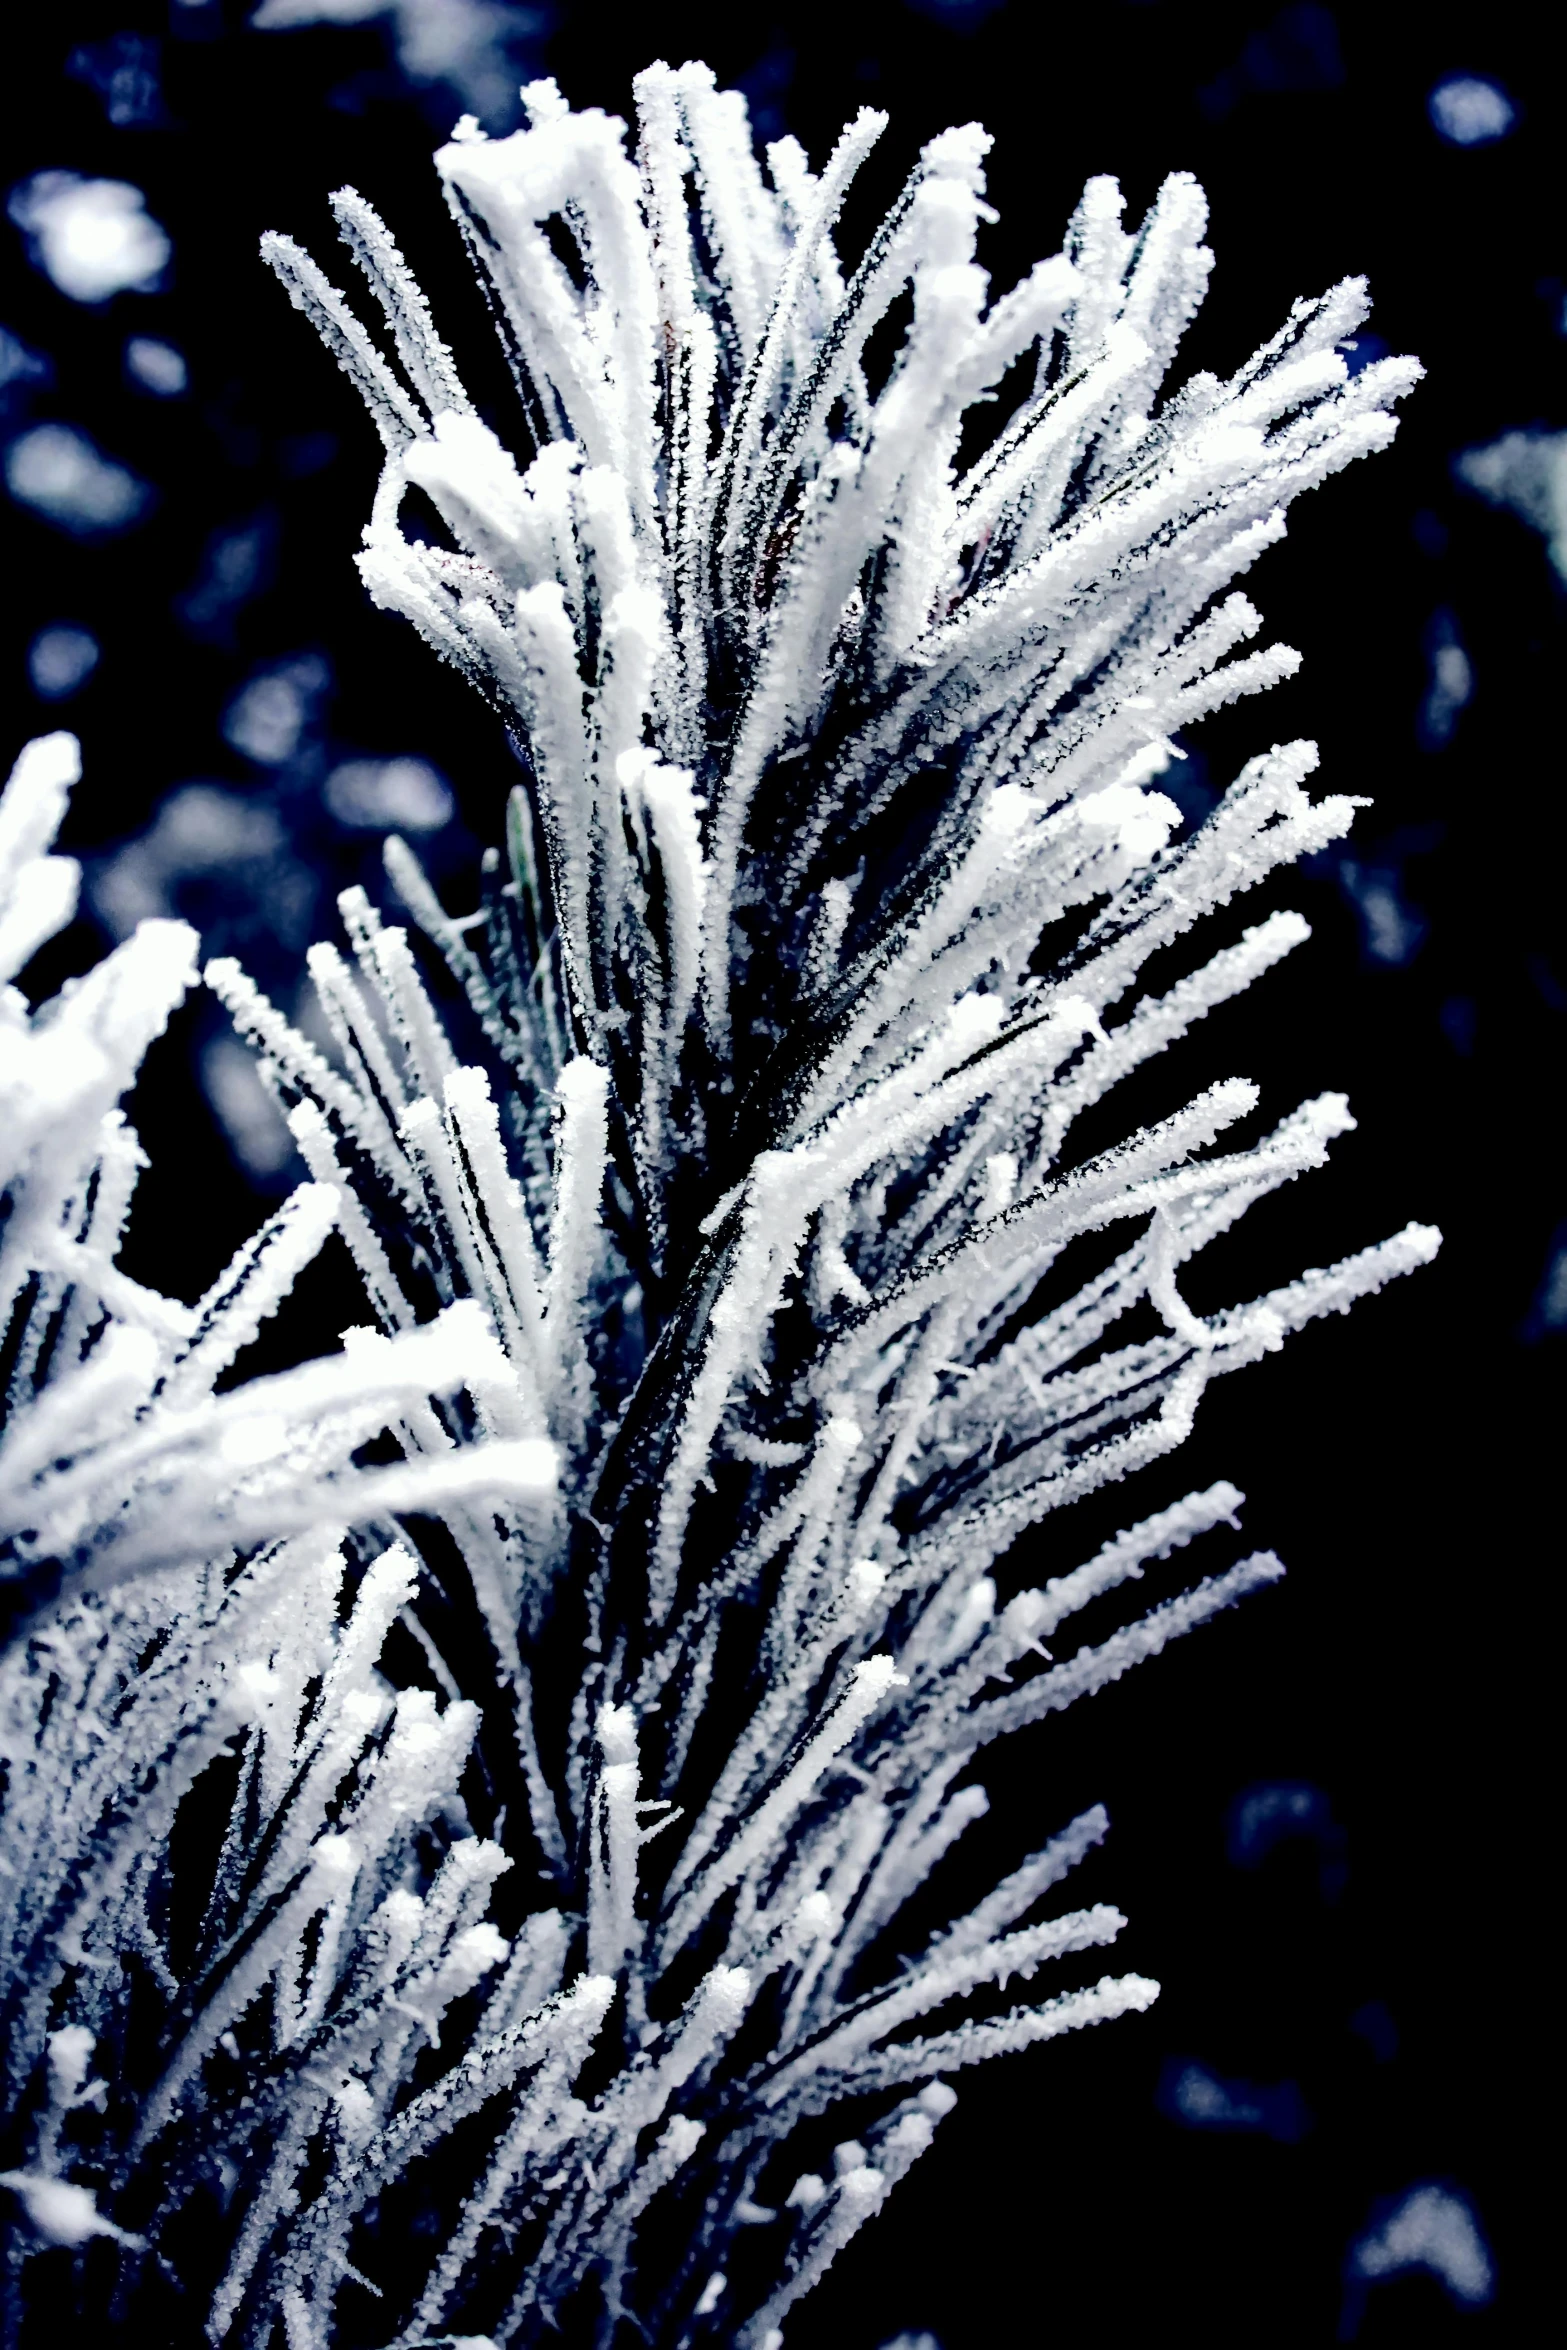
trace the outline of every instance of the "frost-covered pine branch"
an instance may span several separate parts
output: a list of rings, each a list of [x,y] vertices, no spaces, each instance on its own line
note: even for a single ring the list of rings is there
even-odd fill
[[[1182,1296],[1194,1257],[1349,1127],[1341,1096],[1306,1102],[1259,1135],[1257,1086],[1232,1078],[1103,1149],[1077,1146],[1083,1116],[1308,935],[1292,913],[1217,935],[1161,993],[1140,986],[1148,961],[1281,866],[1343,834],[1355,802],[1309,798],[1310,744],[1254,759],[1195,831],[1154,787],[1184,726],[1294,670],[1231,581],[1282,534],[1289,499],[1388,438],[1414,362],[1344,365],[1367,301],[1358,281],[1306,303],[1235,377],[1161,389],[1207,279],[1201,191],[1177,174],[1133,234],[1111,181],[1091,182],[1059,254],[994,303],[975,259],[986,138],[973,126],[936,138],[852,271],[832,244],[845,190],[885,122],[862,112],[818,174],[790,139],[755,160],[743,103],[697,65],[638,78],[638,136],[534,83],[527,130],[494,142],[465,125],[437,161],[513,367],[522,411],[502,436],[481,419],[386,228],[352,190],[334,208],[386,326],[380,343],[303,251],[272,236],[267,256],[365,397],[386,451],[361,572],[503,715],[524,771],[475,916],[449,917],[398,842],[390,879],[461,992],[445,1020],[408,940],[356,892],[310,964],[330,1056],[289,1025],[231,962],[206,973],[261,1058],[380,1323],[286,1393],[298,1456],[327,1388],[445,1345],[421,1392],[338,1411],[348,1449],[390,1425],[405,1466],[299,1474],[317,1519],[200,1516],[202,1560],[67,1609],[12,1660],[5,1687],[15,1981],[16,2187],[43,2242],[104,2230],[115,2303],[216,2343],[421,2345],[460,2332],[778,2349],[786,2315],[929,2144],[963,2066],[1149,2004],[1153,1983],[1095,1971],[1118,1912],[1040,1913],[1107,1824],[1099,1809],[1060,1826],[969,1911],[912,1947],[901,1913],[985,1806],[980,1750],[1092,1692],[1282,1570],[1266,1551],[1220,1567],[1075,1655],[1047,1646],[1086,1607],[1238,1516],[1231,1484],[1165,1502],[1080,1564],[1041,1521],[1181,1444],[1209,1384],[1434,1253],[1422,1226],[1210,1315]],[[404,1544],[383,1545],[374,1478],[436,1478]],[[474,1441],[532,1472],[528,1491],[484,1501]],[[321,1530],[314,1481],[353,1478],[349,1537]],[[1063,1990],[1008,2001],[1008,1987],[1077,1957]],[[899,306],[908,323],[889,369],[867,347]]]
[[[50,851],[80,765],[74,738],[58,733],[28,745],[0,799],[0,1092],[4,1113],[0,1295],[6,1385],[0,1446],[0,1595],[21,1635],[0,1667],[0,1916],[12,2167],[4,2172],[37,2247],[111,2240],[140,2256],[149,2245],[98,2208],[100,2190],[129,2202],[266,2138],[265,2106],[217,2151],[205,2112],[183,2093],[267,1980],[276,1976],[284,2046],[336,1985],[341,1901],[357,1874],[399,1882],[419,1820],[455,1795],[476,1712],[409,1689],[391,1708],[375,1667],[389,1625],[417,1587],[413,1559],[395,1539],[362,1577],[346,1622],[338,1611],[347,1532],[413,1509],[549,1507],[556,1469],[549,1445],[520,1437],[458,1447],[436,1414],[475,1426],[511,1375],[476,1306],[463,1302],[416,1333],[352,1332],[346,1352],[233,1386],[224,1379],[348,1208],[332,1186],[304,1184],[192,1307],[138,1284],[116,1263],[143,1155],[118,1103],[195,976],[196,936],[181,922],[147,921],[112,956],[35,1010],[11,982],[75,913],[79,867]],[[168,1842],[238,1739],[248,1776],[228,1839],[196,1896],[211,1905],[191,1961],[171,1929]],[[432,2017],[500,1952],[468,1889],[464,1909],[412,1940]],[[104,2141],[85,2185],[60,2138],[92,2112]],[[24,2235],[12,2235],[8,2335],[18,2334]],[[452,1883],[486,1885],[484,1847],[467,1842]],[[372,1467],[358,1456],[396,1430],[404,1443]],[[160,2050],[156,2086],[133,2075],[150,2044]],[[342,1775],[357,1767],[360,1793],[344,1812]],[[87,2080],[95,2048],[109,2080]],[[143,2029],[148,1990],[159,2022]]]
[[[477,1448],[439,1467],[406,1460],[370,1471],[354,1466],[358,1449],[411,1409],[428,1412],[431,1396],[458,1397],[489,1344],[498,1380],[510,1376],[470,1305],[394,1345],[366,1329],[348,1353],[220,1391],[220,1384],[351,1206],[331,1184],[303,1184],[192,1307],[130,1279],[116,1264],[143,1155],[118,1103],[196,976],[197,935],[181,921],[147,920],[105,961],[34,1011],[11,982],[75,914],[80,872],[75,860],[50,853],[80,763],[76,740],[62,732],[27,745],[0,799],[0,1094],[4,1112],[0,1167],[0,1309],[6,1386],[0,1454],[0,1591],[14,1615],[62,1592],[71,1602],[141,1574],[437,1500],[444,1493],[548,1493],[555,1462],[546,1445]]]

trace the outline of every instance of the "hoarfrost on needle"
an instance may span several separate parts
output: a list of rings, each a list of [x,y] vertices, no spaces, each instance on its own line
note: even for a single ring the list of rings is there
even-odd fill
[[[1357,803],[1309,794],[1310,743],[1254,758],[1195,830],[1156,786],[1185,727],[1296,668],[1232,582],[1283,535],[1289,500],[1388,440],[1413,361],[1345,362],[1368,303],[1358,280],[1306,302],[1237,374],[1162,388],[1209,273],[1201,190],[1176,174],[1134,232],[1111,180],[1090,182],[1060,252],[995,300],[978,259],[986,136],[972,125],[936,137],[852,267],[832,241],[847,186],[886,123],[864,110],[819,171],[789,138],[754,156],[743,103],[696,64],[639,76],[637,134],[535,82],[513,138],[462,125],[437,165],[514,368],[519,410],[500,433],[481,417],[387,228],[352,189],[333,208],[381,320],[380,338],[287,236],[265,253],[365,398],[385,453],[359,567],[374,601],[404,618],[502,714],[523,770],[475,913],[453,918],[394,834],[388,876],[460,997],[443,1014],[408,933],[347,892],[346,945],[313,949],[314,1030],[295,1028],[231,960],[208,966],[312,1177],[197,1310],[134,1291],[99,1233],[134,1156],[112,1104],[189,973],[189,936],[149,923],[117,951],[136,987],[72,997],[46,1047],[15,997],[16,1138],[35,1114],[15,1312],[66,1313],[71,1343],[34,1338],[1,1464],[20,1560],[64,1559],[64,1596],[5,1665],[11,2095],[25,2110],[58,2019],[92,2037],[109,2103],[38,2118],[37,2175],[87,2179],[150,2240],[208,2162],[232,2179],[209,2340],[325,2344],[340,2289],[369,2274],[400,2350],[479,2321],[496,2345],[543,2340],[579,2292],[647,2339],[778,2347],[789,2312],[929,2146],[964,2066],[1149,2006],[1146,1976],[1095,1972],[1125,1921],[1105,1903],[1039,1914],[1108,1828],[1095,1806],[918,1947],[904,1907],[987,1808],[973,1769],[989,1744],[1093,1693],[1283,1570],[1232,1540],[1243,1496],[1226,1481],[1149,1510],[1081,1564],[1052,1536],[1038,1587],[1015,1545],[1059,1509],[1179,1447],[1211,1383],[1433,1255],[1422,1225],[1214,1312],[1189,1301],[1188,1268],[1250,1206],[1322,1161],[1353,1120],[1335,1093],[1261,1121],[1259,1087],[1227,1078],[1104,1148],[1078,1143],[1086,1114],[1307,938],[1297,914],[1234,920],[1157,990],[1144,967],[1279,867],[1342,836]],[[371,1317],[334,1358],[221,1392],[222,1373],[330,1228],[353,1253]],[[169,1828],[221,1756],[239,1776],[192,1956],[166,1929]],[[132,2115],[118,2090],[125,1950],[140,1952],[165,2004],[154,2084]],[[1094,1645],[1060,1645],[1073,1616],[1198,1543],[1200,1567]],[[43,826],[8,853],[19,967],[75,885],[40,864]],[[383,2255],[404,2179],[445,2213],[418,2273]],[[100,1003],[162,1005],[78,1068],[57,1049]],[[964,421],[1022,364],[1024,395],[965,466]],[[866,360],[875,328],[907,290],[911,322],[883,376]],[[823,2175],[813,2124],[852,2097],[858,2124]],[[507,1871],[511,1939],[486,1913]]]

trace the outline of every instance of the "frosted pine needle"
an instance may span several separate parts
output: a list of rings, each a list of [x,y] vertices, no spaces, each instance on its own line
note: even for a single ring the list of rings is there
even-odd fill
[[[1221,925],[1163,994],[1140,990],[1149,958],[1351,822],[1354,801],[1310,796],[1311,744],[1255,758],[1193,831],[1156,787],[1183,728],[1296,668],[1231,582],[1283,533],[1290,499],[1387,440],[1416,363],[1342,359],[1368,307],[1358,280],[1306,302],[1235,376],[1163,387],[1209,272],[1201,190],[1177,174],[1133,233],[1113,181],[1091,181],[1060,253],[996,301],[976,259],[987,137],[973,125],[937,137],[852,267],[832,242],[846,189],[886,123],[862,111],[819,173],[788,138],[755,159],[742,101],[698,65],[639,77],[637,132],[530,85],[528,129],[494,142],[465,124],[436,162],[513,367],[519,407],[492,429],[385,227],[353,190],[333,201],[381,338],[289,238],[265,253],[363,395],[385,448],[361,574],[503,716],[522,768],[476,916],[449,917],[400,842],[387,857],[396,892],[456,983],[447,1017],[408,937],[353,891],[311,967],[330,1053],[294,1030],[231,962],[207,970],[281,1101],[311,1181],[195,1317],[124,1284],[90,1202],[124,1195],[112,1105],[190,961],[186,936],[130,941],[148,1012],[78,1101],[13,997],[14,1134],[47,1133],[13,1179],[14,1308],[73,1335],[23,1338],[0,1474],[20,1559],[64,1558],[66,1595],[4,1668],[10,2092],[26,2159],[9,2175],[40,2247],[107,2234],[136,2323],[236,2346],[585,2338],[778,2350],[790,2311],[930,2144],[964,2066],[1149,2005],[1157,1985],[1094,1969],[1125,1921],[1108,1905],[1040,1913],[1108,1823],[1042,1819],[1040,1848],[919,1949],[901,1913],[987,1806],[973,1767],[989,1743],[1090,1694],[1283,1570],[1224,1546],[1243,1499],[1227,1482],[1154,1507],[1085,1562],[1042,1521],[1180,1446],[1211,1383],[1434,1254],[1423,1226],[1212,1314],[1187,1302],[1187,1269],[1251,1204],[1322,1161],[1352,1120],[1336,1094],[1276,1114],[1238,1077],[1087,1153],[1079,1124],[1118,1084],[1305,941],[1298,915]],[[353,1252],[376,1327],[263,1389],[212,1386],[331,1222]],[[8,798],[4,935],[15,970],[69,895]],[[1079,1611],[1195,1543],[1195,1579],[1075,1655],[1050,1645]],[[900,300],[910,321],[883,376],[867,346]],[[1018,384],[1017,403],[973,450],[973,413]],[[830,2153],[824,2118],[849,2099],[857,2133]]]

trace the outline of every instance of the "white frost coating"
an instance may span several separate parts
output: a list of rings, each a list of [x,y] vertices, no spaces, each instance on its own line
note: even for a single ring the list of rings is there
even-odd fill
[[[373,1359],[341,1357],[216,1393],[217,1384],[315,1257],[337,1221],[341,1195],[333,1184],[304,1185],[191,1308],[132,1282],[115,1264],[140,1154],[117,1105],[195,976],[195,935],[181,922],[147,921],[106,960],[36,1011],[13,986],[0,1001],[0,1178],[7,1210],[0,1245],[0,1299],[15,1345],[0,1453],[0,1540],[13,1603],[25,1610],[59,1579],[67,1594],[255,1542],[478,1491],[536,1490],[552,1482],[553,1453],[498,1452],[488,1482],[478,1463],[358,1470],[355,1451],[385,1426],[388,1406],[459,1391],[467,1373],[448,1339],[416,1332]],[[80,765],[75,738],[58,733],[26,747],[0,800],[0,945],[8,977],[74,912],[75,863],[48,854]]]
[[[555,1199],[551,1226],[544,1326],[552,1399],[565,1406],[568,1391],[580,1398],[586,1371],[586,1310],[590,1287],[602,1253],[600,1200],[605,1179],[608,1144],[606,1073],[587,1059],[577,1059],[561,1070],[556,1089],[560,1128],[555,1159]]]
[[[638,1778],[635,1717],[630,1707],[604,1706],[600,1711],[596,1734],[601,1758],[597,1813],[593,1828],[595,1847],[589,1858],[588,1911],[588,1963],[594,1974],[615,1975],[632,1948],[635,1931],[636,1855],[641,1833],[637,1816]]]
[[[1105,1901],[1039,1914],[1108,1827],[1095,1806],[987,1883],[964,1838],[990,1806],[971,1769],[983,1746],[1097,1691],[1282,1570],[1268,1550],[1238,1557],[1236,1487],[1148,1489],[1091,1559],[1043,1521],[1183,1443],[1209,1385],[1435,1253],[1425,1225],[1211,1311],[1193,1261],[1256,1202],[1319,1165],[1353,1120],[1337,1094],[1279,1113],[1248,1076],[1165,1092],[1144,1127],[1104,1125],[1109,1097],[1307,940],[1291,912],[1242,928],[1230,902],[1346,830],[1357,802],[1309,795],[1309,743],[1254,758],[1195,828],[1157,787],[1190,725],[1295,669],[1233,582],[1282,536],[1292,497],[1388,439],[1413,362],[1344,363],[1367,302],[1357,280],[1308,303],[1232,378],[1166,382],[1209,271],[1201,190],[1176,174],[1133,236],[1113,181],[1092,182],[1057,254],[996,300],[976,259],[987,137],[973,124],[932,139],[862,258],[833,248],[845,190],[883,121],[862,114],[819,173],[791,140],[754,157],[742,101],[694,64],[640,76],[638,136],[535,82],[514,138],[461,129],[438,163],[513,365],[522,412],[482,422],[391,235],[351,189],[334,210],[386,327],[372,335],[304,252],[273,237],[267,255],[364,396],[387,452],[359,563],[368,590],[467,675],[505,719],[520,766],[475,914],[448,912],[401,841],[386,849],[394,893],[459,993],[354,889],[339,901],[347,943],[310,954],[320,1016],[295,1029],[231,961],[207,970],[285,1114],[311,1177],[194,1309],[138,1286],[116,1263],[139,1155],[116,1105],[194,971],[190,933],[151,924],[53,1006],[0,995],[1,1260],[11,1373],[0,1440],[0,1531],[28,1624],[0,1668],[5,2066],[34,2241],[83,2242],[99,2208],[134,2212],[148,2247],[117,2239],[128,2323],[194,2207],[222,2234],[205,2331],[215,2350],[329,2350],[343,2286],[379,2292],[378,2339],[540,2345],[600,2322],[666,2349],[701,2338],[777,2350],[792,2309],[931,2143],[957,2068],[1148,2006],[1155,1984],[1087,1972],[1122,1920]],[[0,807],[0,985],[70,916],[75,869],[50,855],[75,748],[35,745]],[[331,1229],[359,1268],[371,1323],[322,1359],[239,1385],[232,1369]],[[1061,1629],[1140,1579],[1148,1598],[1074,1654]],[[906,1904],[942,1869],[950,1922],[909,1946]],[[858,2102],[827,2179],[808,2131],[845,2096]],[[1212,934],[1152,993],[1143,973],[1209,916]],[[885,374],[866,345],[907,294],[908,330]]]
[[[692,1931],[723,1892],[766,1860],[776,1834],[810,1794],[830,1762],[850,1741],[892,1688],[907,1685],[889,1657],[874,1657],[856,1665],[847,1690],[783,1778],[741,1828],[729,1849],[715,1861],[671,1918],[666,1939],[675,1948]]]
[[[83,2186],[55,2177],[11,2171],[0,2172],[0,2184],[17,2195],[35,2232],[47,2244],[77,2250],[94,2236],[110,2237],[134,2249],[142,2248],[143,2240],[120,2229],[98,2212],[93,2194]]]

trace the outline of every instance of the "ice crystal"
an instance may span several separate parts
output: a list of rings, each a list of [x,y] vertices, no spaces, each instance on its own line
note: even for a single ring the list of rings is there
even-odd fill
[[[1422,1226],[1216,1313],[1186,1302],[1186,1267],[1254,1203],[1322,1160],[1351,1119],[1331,1094],[1237,1140],[1260,1094],[1233,1078],[1103,1148],[1077,1145],[1086,1113],[1307,937],[1291,912],[1223,936],[1160,991],[1139,986],[1149,960],[1281,866],[1342,836],[1356,803],[1307,795],[1308,743],[1253,759],[1194,831],[1155,787],[1183,727],[1295,669],[1230,583],[1282,534],[1289,499],[1388,439],[1412,361],[1344,362],[1368,305],[1358,280],[1306,303],[1237,375],[1160,391],[1209,272],[1200,189],[1177,174],[1133,233],[1112,181],[1091,181],[1059,254],[994,303],[976,257],[986,136],[972,125],[935,138],[852,271],[832,243],[849,182],[885,123],[862,112],[819,173],[789,138],[755,160],[743,103],[698,65],[639,77],[637,136],[533,83],[525,131],[492,142],[467,123],[437,161],[516,375],[519,454],[480,416],[386,227],[351,189],[333,200],[394,356],[287,237],[266,253],[364,396],[386,450],[361,573],[504,717],[523,769],[476,915],[451,918],[395,838],[390,880],[456,983],[444,1018],[408,938],[354,891],[341,901],[351,952],[312,950],[320,1043],[289,1025],[231,960],[206,972],[260,1058],[312,1178],[270,1245],[333,1215],[379,1323],[327,1362],[213,1399],[203,1338],[127,1338],[201,1360],[200,1426],[237,1428],[236,1494],[204,1489],[223,1448],[204,1435],[178,1561],[48,1619],[7,1671],[12,2096],[29,2138],[12,2176],[43,2244],[118,2229],[119,2309],[153,2309],[177,2247],[183,2325],[229,2344],[547,2340],[554,2331],[777,2350],[786,2316],[929,2145],[962,2067],[1148,2005],[1156,1985],[1114,1973],[1006,2004],[1007,1988],[1116,1939],[1114,1908],[1040,1913],[1108,1825],[1098,1807],[1063,1826],[920,1947],[904,1907],[984,1810],[981,1750],[1091,1693],[1283,1570],[1265,1550],[1221,1567],[1071,1656],[1046,1646],[1086,1607],[1238,1517],[1231,1483],[1168,1500],[1076,1565],[1041,1520],[1180,1445],[1209,1384],[1433,1254]],[[80,1517],[80,1577],[155,1563],[133,1525]],[[162,1459],[150,1385],[124,1395],[134,1459]],[[120,1370],[105,1338],[32,1412]],[[21,1420],[30,1475],[80,1480],[48,1440]],[[402,1465],[331,1465],[376,1429],[397,1436]],[[510,1498],[482,1500],[485,1457],[512,1469]],[[871,338],[904,316],[890,366]]]

